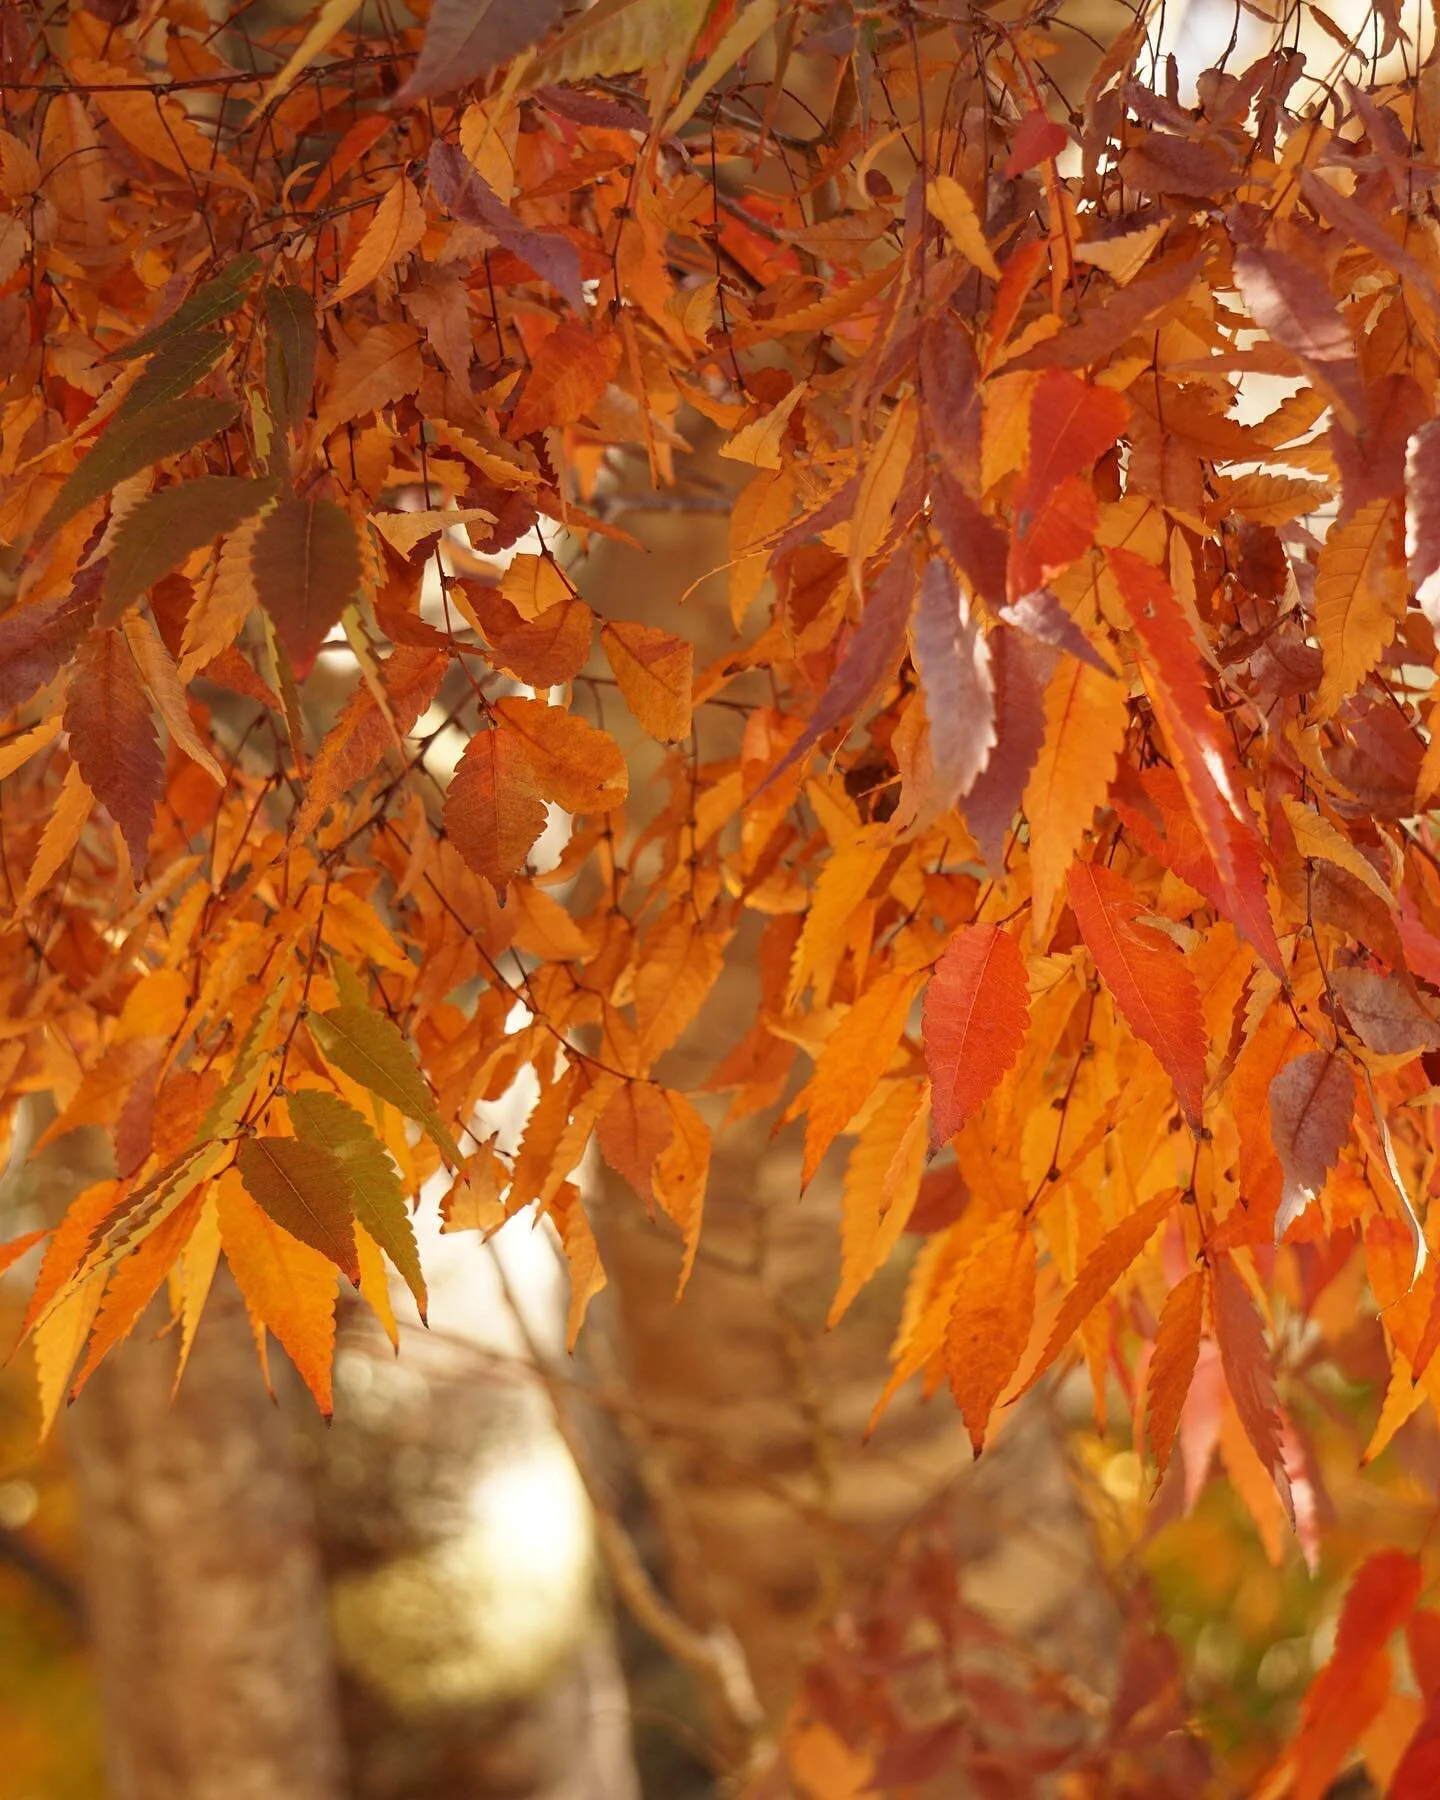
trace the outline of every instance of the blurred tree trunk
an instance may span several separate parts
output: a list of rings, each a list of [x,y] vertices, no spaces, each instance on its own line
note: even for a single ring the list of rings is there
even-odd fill
[[[101,1677],[113,1800],[339,1800],[345,1790],[323,1587],[307,1490],[284,1418],[265,1393],[241,1299],[221,1273],[201,1324],[184,1381],[173,1401],[174,1345],[154,1335],[164,1321],[154,1307],[123,1350],[103,1363],[67,1420],[88,1551],[91,1622]]]

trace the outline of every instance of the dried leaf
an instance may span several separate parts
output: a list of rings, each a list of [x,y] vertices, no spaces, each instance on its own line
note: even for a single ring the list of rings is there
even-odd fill
[[[281,641],[299,666],[307,666],[356,594],[361,578],[360,554],[353,522],[341,506],[329,500],[285,500],[261,521],[251,544],[251,568],[256,594],[274,622]]]
[[[164,782],[164,762],[153,723],[149,700],[124,635],[112,630],[94,633],[78,655],[65,707],[65,724],[73,754],[88,787],[121,827],[136,865],[144,866],[150,831]]]
[[[1313,1050],[1286,1064],[1270,1083],[1268,1102],[1274,1143],[1285,1182],[1274,1231],[1278,1242],[1321,1190],[1350,1135],[1355,1103],[1355,1078],[1341,1057]]]
[[[235,1162],[248,1193],[275,1223],[292,1236],[320,1251],[358,1286],[360,1273],[353,1228],[355,1210],[352,1186],[346,1167],[337,1155],[320,1144],[288,1138],[256,1137],[243,1140]]]

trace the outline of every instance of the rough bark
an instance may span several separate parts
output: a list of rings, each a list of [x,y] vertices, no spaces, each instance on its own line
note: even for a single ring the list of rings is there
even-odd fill
[[[103,1689],[112,1800],[340,1800],[345,1790],[323,1587],[307,1490],[284,1419],[264,1391],[241,1301],[222,1271],[198,1333],[189,1366],[173,1403],[174,1344],[155,1337],[161,1314],[153,1308],[130,1342],[102,1365],[67,1421],[87,1541],[91,1621]]]

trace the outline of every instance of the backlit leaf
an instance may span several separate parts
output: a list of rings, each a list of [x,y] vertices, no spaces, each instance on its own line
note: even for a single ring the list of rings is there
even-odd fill
[[[439,1119],[432,1096],[412,1051],[396,1025],[385,1016],[359,1004],[348,1003],[324,1013],[310,1013],[308,1024],[327,1060],[404,1114],[422,1123],[451,1162],[457,1165],[461,1159],[452,1137]]]
[[[426,1315],[427,1296],[415,1238],[398,1170],[364,1116],[337,1095],[307,1088],[288,1095],[287,1108],[299,1142],[320,1147],[338,1159],[348,1179],[355,1218],[390,1259],[411,1290],[423,1321]]]
[[[1198,1360],[1203,1319],[1204,1273],[1197,1268],[1185,1276],[1167,1295],[1158,1324],[1146,1387],[1146,1429],[1161,1479],[1168,1469],[1182,1412]]]
[[[641,725],[654,737],[663,742],[675,742],[688,736],[691,725],[693,650],[688,642],[660,629],[639,624],[607,621],[601,629],[601,641],[625,700]]]
[[[1275,1226],[1277,1242],[1321,1190],[1350,1135],[1355,1103],[1355,1080],[1342,1057],[1313,1050],[1287,1063],[1270,1083],[1268,1103],[1274,1142],[1284,1176],[1283,1194]]]
[[[944,1354],[946,1372],[969,1433],[975,1456],[981,1453],[993,1408],[1018,1368],[1030,1336],[1035,1309],[1036,1251],[1034,1236],[1023,1219],[1002,1218],[974,1242],[964,1262],[946,1328]]]
[[[1202,1122],[1207,1044],[1198,988],[1177,947],[1158,930],[1141,922],[1142,902],[1124,877],[1100,864],[1076,863],[1068,876],[1069,897],[1083,938],[1100,975],[1133,1032],[1150,1047],[1175,1084],[1187,1121],[1196,1129]]]
[[[789,1115],[807,1114],[802,1185],[808,1186],[831,1143],[846,1128],[887,1071],[902,1038],[921,977],[914,972],[899,970],[881,975],[854,1004],[828,1038],[816,1061],[813,1077],[790,1106]]]
[[[922,1035],[932,1087],[932,1143],[937,1147],[955,1135],[990,1094],[1019,1055],[1029,1023],[1029,1000],[1024,963],[1014,938],[995,924],[965,926],[953,937],[937,963],[926,990]]]
[[[355,1211],[352,1183],[346,1166],[337,1154],[320,1144],[291,1138],[258,1137],[242,1140],[235,1162],[248,1193],[283,1230],[322,1253],[358,1286],[360,1273],[353,1228]]]

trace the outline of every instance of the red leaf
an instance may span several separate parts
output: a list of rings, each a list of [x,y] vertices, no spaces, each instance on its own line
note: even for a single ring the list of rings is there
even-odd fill
[[[73,754],[84,779],[121,828],[137,868],[145,862],[149,834],[164,781],[164,761],[153,722],[150,702],[126,641],[119,632],[99,631],[85,644],[76,660],[65,709],[65,725]]]
[[[1063,127],[1048,118],[1042,110],[1034,109],[1025,114],[1012,142],[1011,152],[1004,169],[1005,176],[1013,178],[1044,161],[1052,160],[1060,154],[1069,142],[1068,134]]]
[[[1214,1264],[1212,1288],[1215,1332],[1227,1384],[1245,1434],[1275,1486],[1293,1526],[1294,1509],[1283,1457],[1279,1408],[1271,1364],[1259,1314],[1230,1257],[1221,1255]]]
[[[1206,1037],[1199,990],[1178,948],[1159,931],[1140,923],[1141,902],[1130,884],[1119,873],[1096,864],[1072,864],[1068,879],[1069,897],[1081,934],[1101,976],[1133,1032],[1152,1049],[1175,1084],[1187,1121],[1197,1129],[1202,1118],[1205,1081]]]
[[[934,1147],[948,1141],[983,1103],[1019,1055],[1029,1023],[1029,996],[1024,962],[1015,940],[995,925],[963,926],[944,950],[925,993],[922,1034],[933,1093],[931,1135]]]
[[[1280,952],[1264,897],[1261,844],[1256,823],[1230,770],[1232,758],[1225,749],[1220,721],[1208,703],[1193,633],[1169,584],[1158,568],[1128,550],[1116,548],[1105,553],[1143,649],[1142,669],[1178,775],[1203,842],[1217,872],[1225,902],[1222,910],[1252,937],[1255,947],[1277,973],[1281,968]]]
[[[1017,531],[1028,533],[1027,519],[1069,478],[1085,471],[1122,436],[1129,419],[1130,405],[1116,389],[1093,387],[1065,369],[1047,369],[1037,378],[1030,402],[1030,457],[1026,481],[1016,508]]]
[[[1355,1080],[1350,1068],[1340,1057],[1313,1050],[1293,1060],[1276,1074],[1269,1087],[1269,1106],[1273,1139],[1283,1172],[1282,1200],[1276,1219],[1276,1240],[1280,1239],[1321,1189],[1349,1136],[1355,1103]]]
[[[79,646],[94,616],[105,571],[103,562],[79,574],[69,591],[17,604],[0,614],[0,716],[11,711],[49,682]]]
[[[1321,1800],[1345,1756],[1380,1709],[1390,1692],[1390,1670],[1386,1647],[1390,1638],[1407,1623],[1420,1590],[1422,1572],[1418,1559],[1396,1550],[1382,1550],[1368,1559],[1358,1571],[1345,1598],[1332,1657],[1312,1683],[1302,1703],[1300,1726],[1286,1758],[1293,1772],[1293,1800]]]

